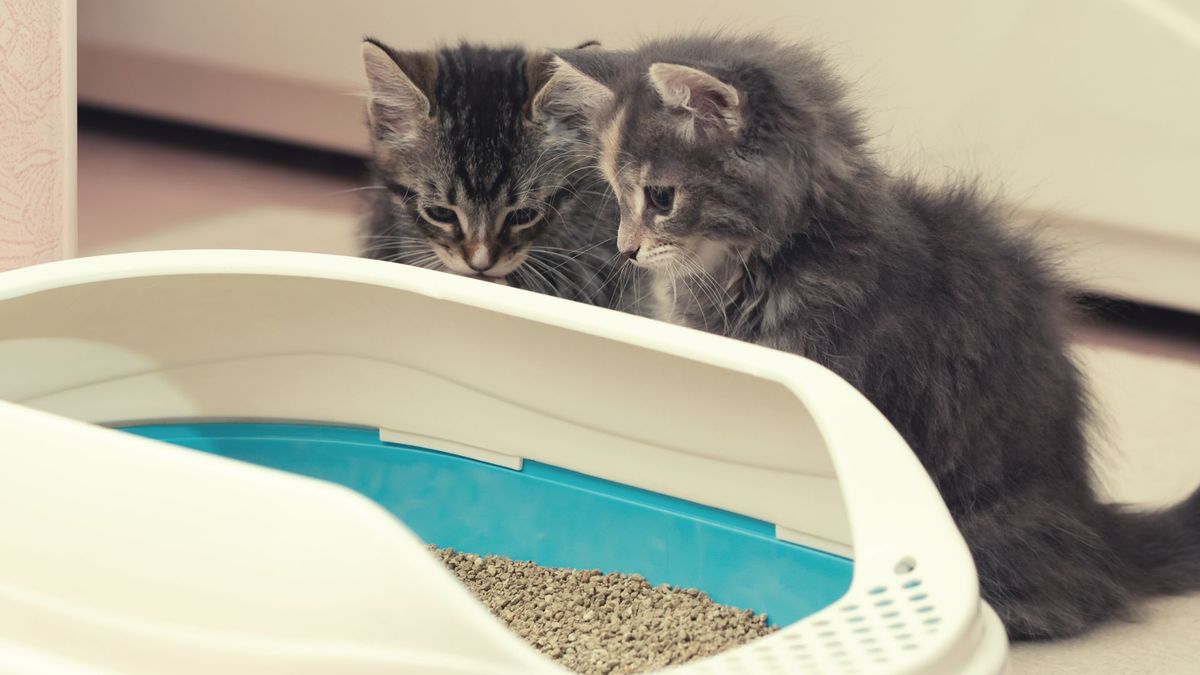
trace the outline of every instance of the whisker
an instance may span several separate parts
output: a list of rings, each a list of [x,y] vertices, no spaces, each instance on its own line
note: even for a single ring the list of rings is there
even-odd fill
[[[364,186],[346,189],[325,193],[326,196],[335,196],[350,193],[373,190],[388,190],[387,186],[370,185],[372,186]]]

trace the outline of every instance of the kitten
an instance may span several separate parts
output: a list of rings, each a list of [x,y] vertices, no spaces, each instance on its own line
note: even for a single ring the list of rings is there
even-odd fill
[[[609,246],[618,216],[612,197],[590,161],[591,143],[577,118],[544,92],[551,55],[517,48],[494,48],[466,45],[429,52],[401,52],[368,38],[361,48],[370,88],[368,116],[373,152],[372,211],[365,224],[364,256],[432,268],[592,303],[632,310],[635,298],[624,291],[637,275],[619,270]]]
[[[558,63],[554,83],[573,92],[577,109],[590,119],[602,144],[598,162],[620,201],[619,250],[652,275],[660,318],[802,355],[829,367],[862,391],[902,433],[938,486],[976,559],[983,595],[1001,616],[1012,638],[1056,638],[1074,635],[1107,618],[1127,616],[1137,597],[1200,589],[1200,491],[1164,512],[1136,512],[1099,502],[1091,483],[1084,427],[1089,410],[1080,374],[1068,354],[1062,329],[1068,304],[1063,286],[1033,245],[1004,228],[1005,213],[968,186],[933,188],[887,174],[868,151],[858,113],[846,103],[842,84],[812,51],[762,38],[693,38],[656,41],[621,57],[623,74],[591,77],[598,55],[571,57]]]

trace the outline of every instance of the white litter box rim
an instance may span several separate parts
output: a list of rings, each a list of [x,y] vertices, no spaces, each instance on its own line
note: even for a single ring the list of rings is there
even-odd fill
[[[0,274],[0,318],[6,302],[57,290],[119,280],[145,280],[145,288],[166,279],[209,276],[300,279],[318,289],[333,282],[419,295],[471,312],[501,313],[527,323],[564,329],[564,341],[592,336],[783,385],[809,413],[832,462],[848,519],[841,534],[807,542],[836,552],[838,543],[853,544],[854,578],[848,592],[835,604],[764,639],[675,669],[687,673],[859,672],[864,673],[1002,673],[1008,655],[1003,626],[979,596],[977,578],[968,550],[922,466],[884,417],[847,383],[818,364],[796,356],[660,322],[436,272],[376,261],[308,253],[220,250],[134,253],[53,263]],[[68,458],[118,486],[131,479],[106,467],[142,461],[142,481],[150,474],[203,494],[232,479],[251,482],[259,494],[272,493],[298,513],[322,512],[341,531],[367,531],[389,558],[420,572],[423,586],[440,600],[434,606],[475,638],[474,654],[461,655],[454,636],[425,636],[418,642],[375,641],[341,665],[374,672],[561,672],[561,668],[510,634],[446,572],[436,567],[415,537],[370,501],[336,486],[216,458],[179,452],[157,443],[15,405],[0,405],[1,458],[10,467],[31,451],[60,468]],[[45,606],[44,625],[18,639],[0,637],[0,665],[41,649],[60,658],[52,647],[74,620],[148,638],[141,628],[119,627],[122,617],[76,616],[69,621]],[[121,670],[117,663],[168,666],[173,638],[163,633],[154,655],[128,643],[130,661],[111,656],[122,649],[109,633],[108,647],[76,653],[78,670],[47,667],[42,672]],[[268,645],[239,645],[227,634],[208,647],[244,656],[243,669],[286,671],[298,662]],[[16,626],[14,613],[44,602],[0,578],[0,625]],[[20,499],[36,500],[43,485],[5,485],[5,531],[18,530],[13,514],[22,512]],[[356,649],[330,648],[323,654],[315,645],[306,658],[332,662]],[[279,507],[247,496],[240,508],[254,514]],[[106,461],[93,465],[79,447],[104,448]],[[805,534],[780,526],[780,538],[805,541]],[[874,640],[864,643],[856,631],[865,626],[875,626]],[[549,460],[567,468],[596,474],[593,467]],[[906,589],[901,585],[919,577],[920,588]],[[713,504],[740,513],[736,503]],[[924,617],[937,617],[936,627],[926,626]],[[683,486],[667,494],[689,494]],[[178,473],[186,464],[190,479]]]

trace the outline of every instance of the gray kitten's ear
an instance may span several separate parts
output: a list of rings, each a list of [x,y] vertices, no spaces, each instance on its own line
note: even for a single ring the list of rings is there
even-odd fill
[[[372,41],[365,41],[362,46],[362,55],[367,78],[370,86],[368,113],[370,125],[377,131],[388,131],[405,140],[413,137],[428,120],[433,111],[429,98],[426,94],[436,77],[436,61],[433,54],[416,52],[404,53],[393,52]],[[402,67],[401,61],[408,67]]]
[[[698,131],[734,134],[741,128],[743,122],[738,91],[734,87],[699,69],[681,65],[664,63],[653,63],[649,68],[648,77],[666,108],[684,114],[680,129],[681,135],[689,139],[693,139]]]
[[[590,124],[613,100],[613,93],[611,89],[585,74],[559,56],[553,56],[550,65],[550,76],[533,99],[532,110],[534,119],[549,118],[567,121],[579,121]]]

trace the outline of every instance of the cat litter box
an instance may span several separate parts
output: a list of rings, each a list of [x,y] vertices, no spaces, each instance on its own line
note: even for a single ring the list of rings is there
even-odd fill
[[[666,324],[490,284],[378,261],[284,252],[188,251],[119,255],[49,264],[0,274],[0,670],[51,673],[567,673],[506,629],[425,548],[425,542],[561,566],[641,574],[651,582],[699,588],[721,603],[762,611],[782,630],[729,651],[673,669],[683,674],[824,672],[996,674],[1003,671],[1008,649],[1003,627],[979,595],[972,559],[930,480],[897,433],[861,395],[831,372],[801,358]]]

